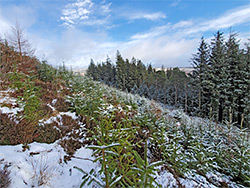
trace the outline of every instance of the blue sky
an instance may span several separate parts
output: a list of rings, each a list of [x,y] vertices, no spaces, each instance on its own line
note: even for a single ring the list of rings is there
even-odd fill
[[[140,59],[146,64],[150,63],[155,67],[161,67],[162,64],[166,67],[177,67],[190,66],[190,59],[197,49],[202,35],[209,43],[215,32],[219,30],[225,33],[226,38],[230,28],[239,33],[237,37],[241,39],[242,46],[250,36],[250,0],[0,0],[0,37],[8,36],[10,32],[10,27],[15,25],[16,19],[24,29],[25,34],[36,49],[36,56],[42,60],[46,60],[50,63],[57,66],[65,62],[66,66],[76,68],[87,68],[91,58],[96,62],[105,61],[107,55],[114,61],[117,50],[119,50],[124,58],[130,59],[133,57]]]

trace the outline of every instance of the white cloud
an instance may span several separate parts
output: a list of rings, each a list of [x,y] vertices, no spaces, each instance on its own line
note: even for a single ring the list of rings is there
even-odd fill
[[[178,22],[171,27],[174,29],[178,29],[187,27],[192,26],[193,26],[194,22],[193,24],[193,21],[181,21],[179,22]]]
[[[177,37],[182,38],[186,36],[191,36],[191,34],[201,33],[209,31],[214,31],[222,29],[225,29],[245,23],[250,23],[250,8],[249,6],[245,6],[237,9],[231,10],[229,11],[217,18],[209,20],[199,20],[201,19],[193,20],[183,20],[174,24],[169,23],[163,26],[152,28],[148,31],[143,33],[138,33],[132,36],[131,39],[134,40],[139,40],[144,39],[151,38],[163,35],[175,35],[175,39]]]
[[[152,38],[163,35],[164,33],[165,35],[166,30],[169,29],[170,25],[169,24],[164,26],[155,27],[151,29],[147,32],[143,33],[138,33],[134,35],[131,36],[131,40],[141,40],[145,39]]]
[[[144,63],[152,63],[152,65],[156,67],[161,67],[159,66],[164,65],[166,67],[182,66],[186,66],[189,64],[188,62],[191,57],[191,54],[194,53],[194,50],[197,46],[199,39],[195,39],[189,40],[188,39],[174,40],[170,37],[163,36],[155,39],[151,39],[138,41],[134,43],[132,43],[125,49],[121,50],[121,55],[122,53],[126,57],[132,58],[134,56],[137,58],[141,59]]]
[[[3,18],[0,14],[0,39],[2,36],[2,38],[6,37],[3,35],[7,34],[7,33],[10,29],[10,24],[4,19]]]
[[[107,55],[112,53],[113,49],[117,49],[118,44],[108,41],[106,33],[102,32],[92,33],[94,34],[87,33],[75,28],[67,28],[58,39],[41,39],[40,36],[33,36],[32,38],[37,44],[37,48],[36,53],[40,59],[44,59],[44,53],[48,62],[54,65],[61,65],[64,60],[66,66],[76,68],[78,67],[81,68],[83,67],[86,69],[92,57],[95,61],[104,61],[106,56]]]
[[[100,9],[101,9],[103,14],[107,14],[111,12],[110,7],[112,4],[111,3],[105,4],[105,1],[104,3],[103,1],[104,5],[101,5]]]
[[[250,23],[250,6],[240,7],[240,8],[229,11],[217,18],[209,20],[203,20],[202,23],[200,19],[194,20],[183,20],[174,24],[169,23],[163,26],[151,28],[149,31],[142,33],[138,33],[132,36],[130,42],[125,45],[126,47],[121,50],[121,53],[129,57],[135,56],[142,60],[146,63],[152,62],[153,66],[161,66],[162,64],[166,66],[187,66],[193,53],[195,53],[200,39],[204,32],[210,31],[214,31],[231,27],[244,23]],[[250,37],[250,33],[248,32],[239,36],[243,44]]]
[[[179,5],[181,1],[182,0],[173,0],[173,1],[170,6],[175,7]]]
[[[74,27],[79,24],[82,25],[103,25],[109,22],[107,18],[109,17],[111,3],[108,3],[108,4],[104,1],[99,4],[94,3],[90,0],[78,0],[74,3],[68,3],[62,11],[62,15],[60,18],[63,23],[63,25],[70,27]]]
[[[32,26],[36,21],[37,19],[37,15],[35,11],[31,7],[27,7],[22,5],[18,6],[14,5],[15,6],[7,6],[1,9],[1,11],[4,16],[4,17],[8,23],[12,26],[14,26],[16,22],[17,21],[18,21],[20,25],[24,28],[28,28]]]
[[[229,11],[217,18],[205,21],[206,20],[201,21],[200,19],[200,23],[197,23],[193,26],[189,28],[188,28],[186,32],[189,34],[200,32],[215,30],[223,29],[231,27],[236,26],[243,23],[250,23],[250,6],[244,6]]]
[[[148,20],[155,21],[161,19],[165,19],[166,17],[166,15],[164,13],[160,12],[151,13],[135,12],[136,13],[131,13],[128,15],[126,15],[129,20],[147,19]]]

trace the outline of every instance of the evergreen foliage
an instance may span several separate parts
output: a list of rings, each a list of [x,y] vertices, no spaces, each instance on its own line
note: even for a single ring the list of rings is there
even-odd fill
[[[239,127],[249,127],[249,120],[244,118],[246,114],[249,114],[248,108],[249,104],[249,62],[248,64],[249,58],[246,58],[248,48],[244,49],[240,49],[240,44],[236,33],[230,32],[228,40],[226,43],[222,32],[218,31],[215,35],[211,42],[210,48],[209,49],[203,38],[201,39],[201,43],[197,53],[194,55],[193,62],[196,71],[192,74],[194,87],[196,88],[198,101],[199,111],[198,115],[211,118],[219,122],[224,122],[229,120],[231,113],[232,115],[232,121],[237,123]]]

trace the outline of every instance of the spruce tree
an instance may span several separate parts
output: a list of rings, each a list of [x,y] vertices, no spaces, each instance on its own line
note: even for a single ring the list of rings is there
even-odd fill
[[[211,53],[209,61],[209,67],[210,67],[208,72],[209,76],[209,79],[211,83],[211,99],[209,107],[210,117],[214,117],[215,120],[220,122],[224,119],[225,113],[225,104],[224,104],[227,99],[226,88],[225,90],[228,76],[226,73],[227,65],[225,58],[225,49],[223,33],[222,33],[218,31],[215,35],[211,42]]]
[[[124,91],[126,88],[126,70],[125,65],[126,65],[124,60],[121,55],[119,51],[117,51],[116,58],[116,73],[117,71],[116,78],[116,87]]]
[[[249,38],[249,42],[245,44],[246,46],[246,48],[243,55],[243,67],[244,83],[244,87],[246,91],[243,94],[242,101],[244,109],[243,111],[242,118],[241,126],[245,125],[245,127],[250,128],[250,40]]]
[[[210,88],[213,87],[209,81],[208,75],[207,74],[208,70],[209,56],[209,50],[208,46],[203,37],[201,39],[200,45],[198,49],[198,52],[193,56],[192,61],[195,69],[192,74],[193,82],[197,89],[197,95],[198,102],[197,100],[198,106],[198,115],[202,116],[206,116],[207,115],[209,110],[210,96]]]
[[[94,62],[93,59],[91,59],[90,64],[87,70],[87,76],[94,78],[92,79],[94,80],[98,80],[99,78],[97,70],[97,67]]]
[[[228,76],[228,81],[226,85],[226,91],[227,95],[226,108],[228,111],[228,113],[232,113],[232,118],[233,122],[234,122],[238,121],[239,124],[238,118],[243,113],[242,110],[240,99],[241,95],[244,90],[244,89],[239,87],[242,85],[242,80],[241,76],[242,72],[241,67],[241,58],[239,44],[239,40],[236,39],[236,33],[230,32],[229,38],[227,42],[226,43],[226,59],[228,66],[226,70],[226,72]],[[229,118],[230,114],[228,114]]]
[[[249,81],[248,83],[249,78],[247,78],[249,73],[249,69],[247,66],[247,59],[244,58],[244,51],[240,49],[240,41],[236,38],[237,34],[233,32],[230,32],[229,38],[226,44],[227,49],[226,58],[228,65],[227,74],[229,75],[228,80],[226,91],[227,91],[228,98],[227,103],[227,107],[231,110],[233,121],[240,125],[242,120],[244,116],[244,110],[247,106],[247,104],[246,100],[248,100],[248,97],[246,93],[249,92]]]

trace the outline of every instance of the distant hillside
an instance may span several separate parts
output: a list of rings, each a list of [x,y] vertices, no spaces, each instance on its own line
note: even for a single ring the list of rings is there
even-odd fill
[[[87,69],[73,69],[73,72],[76,74],[84,76],[87,72]]]

